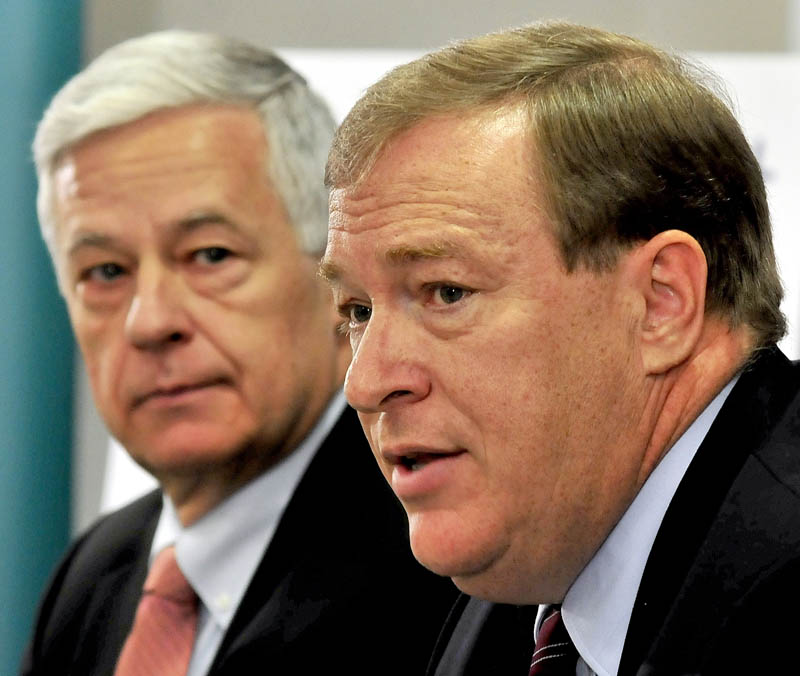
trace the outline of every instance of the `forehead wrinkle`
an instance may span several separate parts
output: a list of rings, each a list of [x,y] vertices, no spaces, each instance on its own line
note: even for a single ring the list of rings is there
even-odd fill
[[[195,209],[185,216],[177,218],[170,227],[178,234],[188,234],[209,225],[218,226],[238,232],[240,229],[236,223],[219,211],[214,209]]]
[[[161,151],[157,154],[150,154],[139,157],[114,157],[110,161],[102,162],[92,155],[82,155],[78,160],[74,154],[67,154],[55,171],[60,174],[69,182],[68,190],[70,195],[81,200],[92,200],[98,192],[103,197],[115,196],[114,185],[120,182],[124,188],[142,186],[144,190],[150,185],[162,181],[166,177],[181,176],[190,179],[196,175],[202,175],[207,168],[201,164],[186,166],[186,153]],[[154,160],[158,163],[158,172],[153,171]]]
[[[383,226],[398,220],[398,214],[412,206],[415,211],[415,220],[424,219],[440,220],[446,222],[469,224],[502,217],[500,213],[487,213],[488,205],[485,200],[468,196],[466,192],[467,185],[455,178],[444,182],[441,177],[433,178],[424,175],[413,180],[393,180],[389,183],[361,186],[358,190],[336,189],[331,192],[329,202],[331,216],[330,229],[358,232]]]
[[[177,234],[188,234],[209,225],[220,226],[235,231],[239,230],[236,224],[229,219],[223,214],[215,210],[195,210],[186,216],[177,218],[174,222],[167,225],[167,229]],[[90,246],[105,247],[113,246],[116,237],[107,233],[88,230],[78,230],[73,241],[68,250],[69,255],[79,248]]]

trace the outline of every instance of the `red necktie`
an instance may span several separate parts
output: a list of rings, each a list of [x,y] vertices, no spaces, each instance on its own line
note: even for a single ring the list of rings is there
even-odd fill
[[[555,605],[547,608],[545,618],[540,627],[536,642],[536,648],[533,654],[530,668],[529,676],[575,676],[578,657],[578,653],[570,638],[562,619],[560,605]]]
[[[161,551],[156,558],[145,582],[132,629],[124,645],[113,676],[185,676],[193,648],[197,615],[197,596],[181,572],[176,561],[174,545]]]

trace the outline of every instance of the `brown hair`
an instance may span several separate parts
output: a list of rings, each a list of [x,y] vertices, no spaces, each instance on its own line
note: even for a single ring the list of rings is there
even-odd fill
[[[536,177],[544,187],[544,206],[553,223],[567,270],[582,264],[598,271],[612,267],[623,249],[665,230],[676,228],[691,234],[700,244],[708,261],[707,311],[726,317],[731,326],[750,325],[760,346],[778,340],[785,331],[785,319],[780,310],[782,290],[775,263],[768,209],[761,171],[742,130],[708,74],[684,60],[635,39],[600,30],[561,23],[540,23],[459,42],[393,70],[370,88],[349,113],[337,133],[329,157],[325,180],[329,187],[352,187],[367,175],[386,143],[424,118],[479,110],[502,110],[515,105],[526,111],[531,124],[521,140],[531,139]]]

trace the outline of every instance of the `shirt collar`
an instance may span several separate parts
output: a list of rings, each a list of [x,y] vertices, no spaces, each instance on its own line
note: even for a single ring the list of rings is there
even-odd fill
[[[598,676],[617,674],[629,622],[638,589],[651,548],[671,500],[696,452],[739,376],[730,381],[683,434],[655,468],[623,516],[568,591],[562,605],[562,616],[566,627],[581,657]]]
[[[281,516],[310,461],[341,415],[346,405],[343,394],[339,392],[331,401],[315,426],[303,442],[292,453],[266,472],[240,489],[188,528],[183,528],[170,499],[165,494],[163,507],[151,547],[150,562],[166,546],[175,544],[177,560],[182,571],[198,595],[205,609],[223,630],[227,629],[274,534]]]

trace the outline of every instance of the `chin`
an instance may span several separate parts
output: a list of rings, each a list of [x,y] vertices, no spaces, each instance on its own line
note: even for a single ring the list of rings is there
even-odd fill
[[[465,587],[472,587],[476,580],[489,576],[499,560],[503,558],[508,547],[490,527],[465,528],[463,521],[451,513],[424,512],[409,515],[409,526],[411,549],[416,559],[424,566],[436,574],[452,578],[455,584],[465,592],[470,593]]]
[[[137,440],[126,446],[133,459],[155,475],[191,473],[231,462],[244,445],[241,439],[232,437],[229,430],[207,429],[182,430],[178,433],[174,430],[151,438]]]
[[[492,602],[519,605],[534,605],[540,602],[531,597],[528,581],[517,575],[504,574],[500,567],[493,566],[484,570],[462,575],[451,576],[451,580],[460,591],[471,596]]]
[[[552,590],[537,584],[536,561],[525,547],[515,545],[507,530],[485,520],[476,527],[475,522],[450,513],[424,512],[409,515],[410,541],[413,554],[421,564],[436,574],[450,578],[462,592],[489,601],[514,604],[535,604],[540,602],[539,595],[546,601],[553,595]]]

